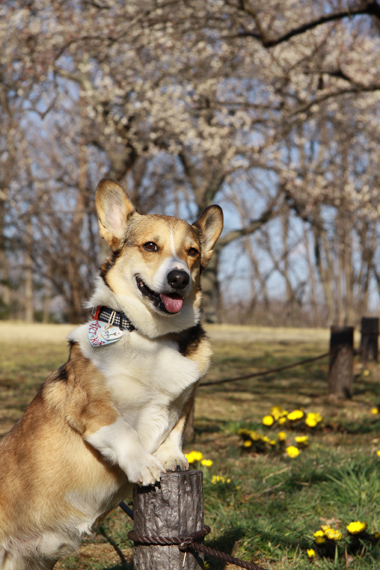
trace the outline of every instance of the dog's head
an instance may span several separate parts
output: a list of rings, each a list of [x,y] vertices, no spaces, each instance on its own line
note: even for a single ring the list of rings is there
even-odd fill
[[[200,282],[200,273],[207,265],[211,257],[215,244],[223,228],[223,215],[220,206],[209,206],[192,226],[176,217],[153,215],[139,215],[121,186],[113,180],[105,179],[99,183],[96,193],[96,203],[100,233],[111,248],[111,257],[102,265],[101,274],[104,281],[126,313],[130,316],[136,327],[152,336],[182,330],[194,325],[199,320],[201,299]],[[145,326],[154,323],[154,328],[150,327],[148,332]]]

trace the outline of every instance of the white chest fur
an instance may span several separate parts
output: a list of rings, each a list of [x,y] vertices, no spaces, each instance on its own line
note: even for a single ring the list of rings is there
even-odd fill
[[[121,339],[112,345],[97,347],[92,347],[88,341],[86,325],[80,327],[70,335],[71,340],[78,342],[85,357],[91,360],[103,374],[110,389],[113,402],[123,419],[136,431],[143,446],[150,453],[156,450],[174,426],[178,418],[183,405],[194,383],[199,379],[200,373],[196,363],[180,354],[176,343],[170,341],[157,339],[151,340],[135,331],[131,333],[126,331]]]

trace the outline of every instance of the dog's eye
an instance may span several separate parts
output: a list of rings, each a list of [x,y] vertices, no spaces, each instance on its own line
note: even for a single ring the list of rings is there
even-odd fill
[[[159,248],[158,247],[156,243],[152,242],[145,242],[147,243],[143,244],[144,249],[150,252],[157,252]]]
[[[191,257],[196,257],[199,253],[197,249],[193,247],[191,247],[188,251],[188,255]]]

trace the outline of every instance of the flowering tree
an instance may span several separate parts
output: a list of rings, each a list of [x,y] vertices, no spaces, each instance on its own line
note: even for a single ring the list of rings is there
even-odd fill
[[[275,273],[284,282],[287,301],[302,304],[301,291],[311,299],[320,315],[319,304],[324,303],[328,321],[350,319],[359,298],[364,311],[371,279],[376,278],[374,244],[378,206],[377,186],[378,94],[376,71],[380,39],[369,18],[378,18],[377,2],[327,3],[306,1],[232,2],[139,1],[126,3],[34,0],[26,6],[21,0],[1,6],[0,35],[4,47],[0,59],[4,82],[14,103],[5,116],[15,127],[24,146],[17,146],[7,167],[1,204],[9,216],[0,215],[1,254],[6,262],[14,254],[3,240],[17,228],[18,244],[28,254],[43,290],[51,289],[63,299],[70,320],[81,319],[81,297],[86,293],[100,256],[93,207],[93,189],[101,176],[108,175],[122,182],[141,212],[158,211],[181,215],[192,221],[212,200],[222,204],[226,213],[226,229],[206,278],[205,291],[209,308],[222,274],[224,298],[236,298],[237,266],[230,271],[222,261],[241,248],[246,286],[244,290],[252,309],[262,297],[270,302],[270,281]],[[302,238],[304,274],[297,277],[292,260],[299,249],[293,245]],[[283,236],[275,244],[274,234]]]

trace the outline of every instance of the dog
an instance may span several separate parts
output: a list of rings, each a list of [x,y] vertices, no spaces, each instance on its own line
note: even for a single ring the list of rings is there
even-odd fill
[[[210,205],[192,226],[177,217],[139,214],[120,185],[111,179],[103,179],[96,189],[96,206],[100,234],[110,247],[110,255],[101,268],[93,295],[87,307],[93,309],[89,322],[76,328],[69,336],[69,360],[47,379],[21,419],[0,443],[0,570],[51,570],[60,557],[77,549],[83,537],[128,495],[134,482],[144,486],[155,484],[163,472],[190,467],[182,451],[182,439],[197,384],[208,368],[211,354],[210,344],[200,323],[202,299],[200,277],[207,265],[223,227],[223,215],[220,206]]]

